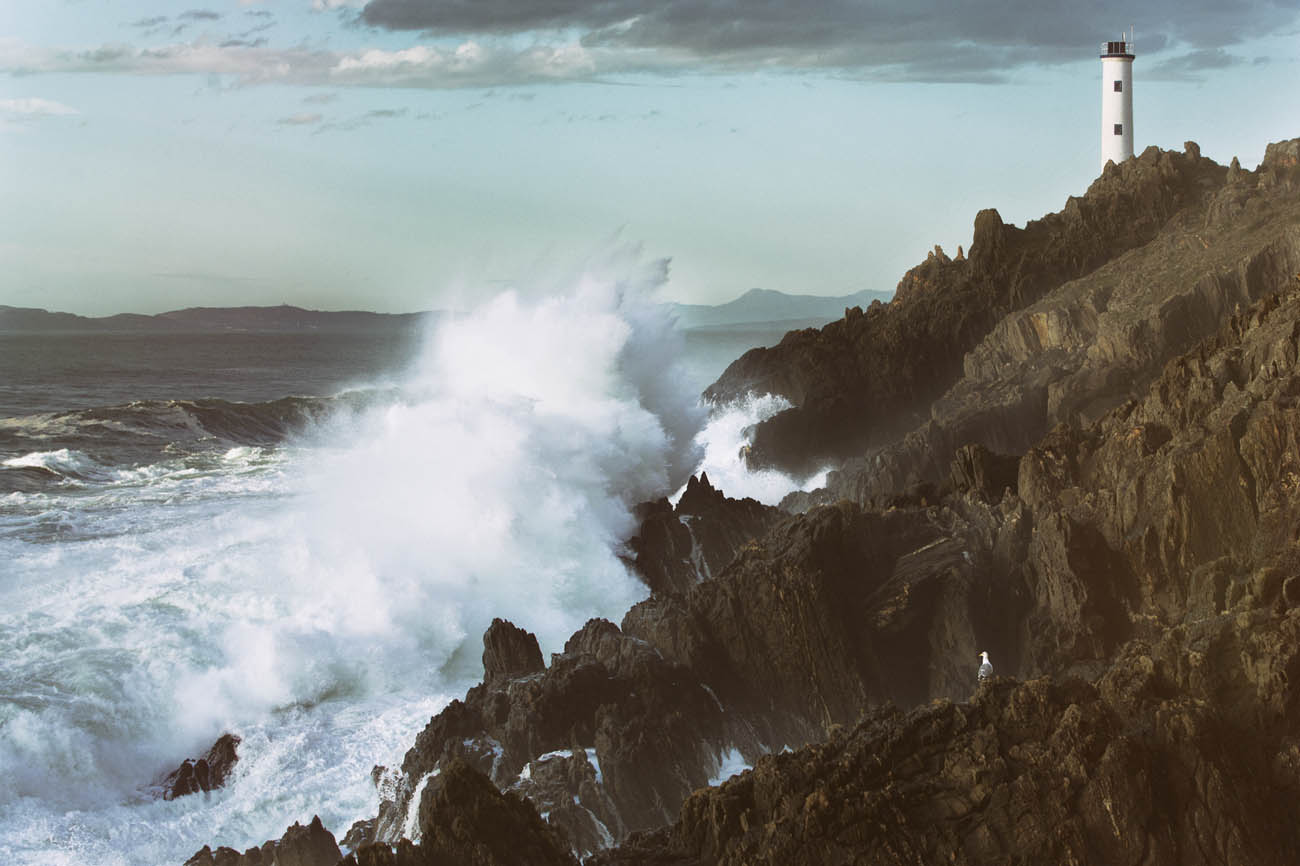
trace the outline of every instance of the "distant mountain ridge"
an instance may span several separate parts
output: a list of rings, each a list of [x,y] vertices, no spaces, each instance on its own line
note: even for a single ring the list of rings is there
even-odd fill
[[[249,331],[274,332],[324,331],[405,328],[417,326],[440,314],[431,312],[388,314],[363,311],[316,311],[293,306],[215,308],[195,307],[153,315],[121,314],[105,317],[86,317],[73,314],[0,305],[0,332],[102,332],[121,331],[172,332]]]
[[[865,308],[876,300],[888,303],[893,293],[867,290],[839,297],[789,294],[774,290],[754,288],[734,300],[717,306],[674,303],[670,305],[682,329],[754,323],[820,319],[828,322],[844,317],[846,308],[858,306]]]
[[[392,314],[359,311],[320,311],[284,304],[278,306],[194,307],[151,315],[126,313],[103,317],[87,317],[69,313],[0,305],[0,332],[108,332],[112,331],[151,332],[213,331],[266,332],[326,331],[415,327],[446,313],[438,311]],[[892,294],[867,290],[840,297],[793,295],[773,290],[753,289],[732,301],[717,306],[673,303],[667,304],[682,328],[720,328],[757,323],[790,322],[792,328],[815,327],[843,317],[847,307],[868,307],[873,300],[889,301]]]

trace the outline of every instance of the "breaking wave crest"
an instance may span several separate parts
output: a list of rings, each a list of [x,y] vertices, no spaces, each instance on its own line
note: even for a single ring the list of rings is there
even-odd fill
[[[530,303],[510,292],[433,333],[423,358],[397,390],[326,399],[292,398],[248,405],[209,400],[144,403],[0,422],[9,492],[0,537],[0,725],[0,833],[19,862],[181,862],[207,841],[246,848],[317,812],[333,828],[374,812],[369,766],[399,756],[431,712],[479,676],[479,636],[496,615],[536,632],[544,650],[554,650],[590,616],[618,617],[646,591],[627,569],[620,543],[633,532],[632,505],[682,482],[696,463],[702,412],[693,393],[678,393],[672,324],[646,299],[664,273],[654,266],[632,278],[587,275],[569,293]],[[158,774],[207,747],[224,730],[244,736],[241,761],[229,787],[208,802],[152,801],[144,791]],[[147,460],[111,451],[143,436],[155,441]]]
[[[812,490],[826,485],[827,469],[806,478],[796,478],[774,469],[752,470],[746,461],[745,450],[751,439],[754,427],[792,405],[785,398],[775,395],[749,393],[742,398],[722,405],[712,406],[708,423],[696,436],[695,443],[703,454],[699,469],[708,474],[711,483],[732,498],[750,497],[768,505],[778,505],[786,495],[797,490]],[[674,500],[685,490],[680,487]]]

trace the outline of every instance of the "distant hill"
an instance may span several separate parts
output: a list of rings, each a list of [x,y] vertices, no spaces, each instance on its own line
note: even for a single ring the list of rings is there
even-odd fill
[[[121,314],[105,317],[88,317],[34,308],[22,308],[0,305],[0,332],[18,333],[81,332],[286,332],[360,330],[416,327],[441,314],[436,312],[386,314],[362,311],[316,311],[289,305],[266,307],[195,307],[152,315]],[[843,317],[846,307],[867,307],[874,300],[889,301],[891,294],[866,290],[842,297],[794,295],[771,290],[753,289],[733,301],[717,306],[669,303],[669,307],[683,329],[728,329],[758,323],[789,323],[788,329],[820,326]]]
[[[846,296],[835,297],[787,294],[779,291],[755,288],[735,300],[717,306],[684,304],[671,304],[681,328],[715,327],[750,323],[794,320],[817,321],[822,324],[845,317],[845,308],[857,306],[868,307],[873,300],[890,301],[893,293],[865,290]]]
[[[370,330],[418,327],[437,313],[385,314],[361,311],[315,311],[288,305],[271,307],[191,308],[152,315],[126,314],[95,318],[31,308],[18,308],[0,305],[0,332],[108,332],[112,331],[179,332],[276,332]]]

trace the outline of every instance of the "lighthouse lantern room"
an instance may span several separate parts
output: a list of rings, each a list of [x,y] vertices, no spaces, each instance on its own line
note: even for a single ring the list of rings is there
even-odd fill
[[[1118,163],[1133,156],[1133,129],[1132,64],[1134,59],[1132,37],[1131,32],[1119,40],[1106,42],[1101,46],[1102,76],[1101,121],[1101,165],[1103,169],[1109,160]]]

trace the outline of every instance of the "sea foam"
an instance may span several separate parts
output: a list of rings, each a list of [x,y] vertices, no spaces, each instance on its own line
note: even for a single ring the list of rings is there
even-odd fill
[[[702,411],[694,394],[679,392],[673,327],[647,300],[665,273],[657,264],[630,278],[589,273],[569,292],[531,301],[511,292],[441,325],[394,396],[318,423],[281,445],[120,469],[92,479],[94,490],[24,495],[22,520],[49,530],[0,532],[0,657],[0,778],[0,844],[12,862],[181,862],[206,842],[242,848],[282,834],[286,825],[318,815],[336,830],[376,808],[367,773],[373,763],[396,762],[429,715],[479,676],[479,636],[496,615],[537,633],[544,650],[554,650],[590,616],[615,618],[646,593],[620,557],[620,544],[634,532],[632,505],[680,484],[698,460]],[[207,747],[224,730],[243,736],[242,757],[227,788],[208,799],[154,800],[147,793],[156,776]],[[70,451],[27,459],[64,468],[80,459]]]

